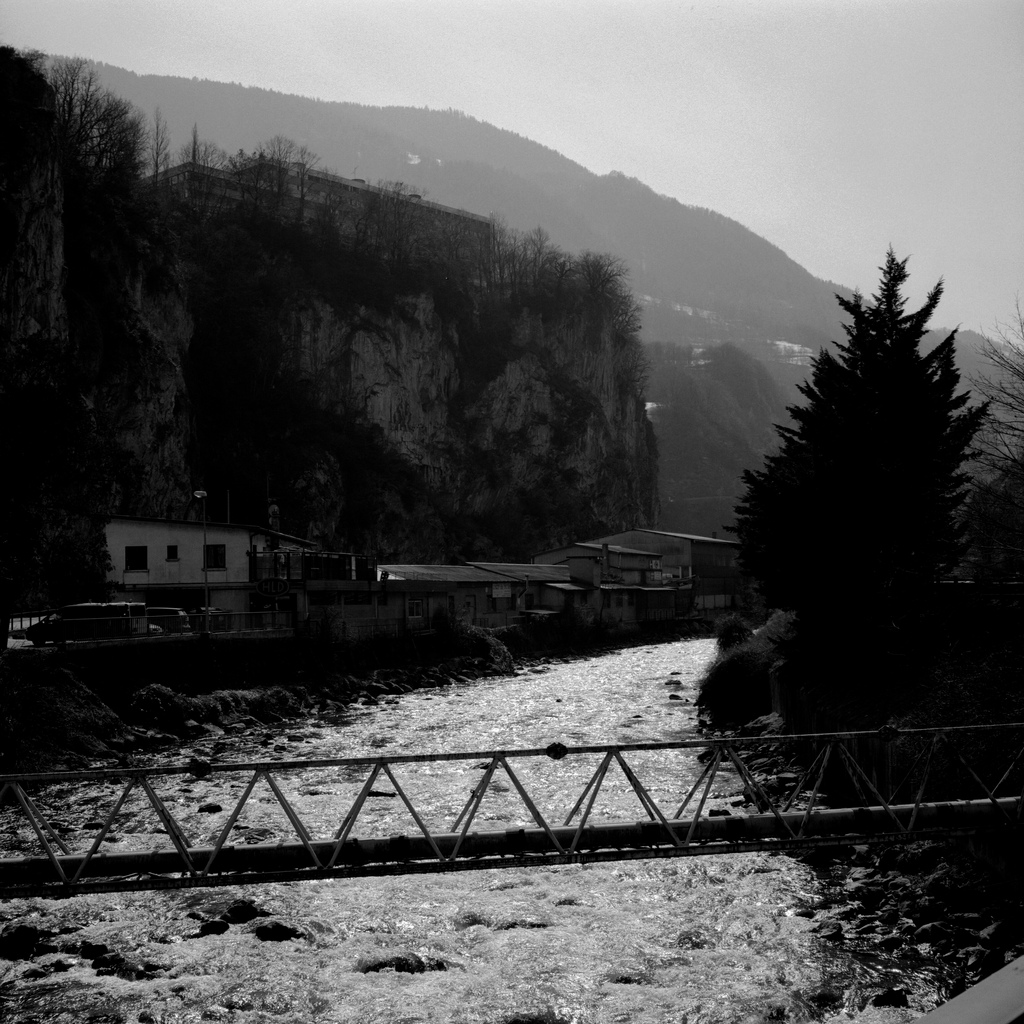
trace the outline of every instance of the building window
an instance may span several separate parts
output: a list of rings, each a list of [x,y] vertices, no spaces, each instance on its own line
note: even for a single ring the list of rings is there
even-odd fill
[[[222,544],[207,544],[205,547],[205,559],[204,568],[209,569],[226,569],[226,545]]]
[[[144,571],[148,569],[148,551],[147,546],[125,546],[125,571]]]
[[[420,599],[409,599],[408,604],[408,616],[411,618],[418,618],[423,616],[423,601]]]
[[[167,545],[166,561],[178,561],[178,545]]]

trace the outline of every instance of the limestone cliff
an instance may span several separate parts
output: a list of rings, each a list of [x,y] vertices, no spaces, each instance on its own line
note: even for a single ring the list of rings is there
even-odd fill
[[[560,486],[578,493],[596,522],[654,525],[657,519],[656,453],[640,390],[643,356],[629,341],[618,336],[607,321],[572,317],[547,325],[537,316],[522,316],[515,326],[512,358],[466,412],[470,446],[480,452],[493,452],[502,461],[511,479],[531,487]],[[502,490],[467,482],[471,500],[478,509],[501,501]]]
[[[122,326],[132,342],[115,358],[108,360],[94,383],[89,396],[105,432],[127,455],[126,467],[118,489],[116,511],[129,514],[180,516],[189,505],[192,491],[192,413],[185,374],[192,323],[183,298],[176,289],[147,289],[138,278],[128,281],[122,313]]]
[[[0,109],[6,143],[0,153],[0,339],[5,372],[27,383],[66,374],[89,413],[98,446],[112,458],[103,466],[86,467],[102,485],[102,500],[90,500],[90,511],[174,511],[190,493],[187,453],[190,443],[189,406],[183,373],[191,325],[180,290],[166,275],[157,287],[145,282],[158,256],[125,258],[125,239],[95,229],[83,212],[94,214],[81,176],[68,186],[55,137],[55,94],[34,61],[5,48],[0,53]],[[45,431],[43,424],[27,423],[28,431]]]
[[[600,318],[568,317],[547,323],[525,311],[514,320],[511,339],[500,353],[491,379],[472,387],[466,378],[466,343],[455,326],[439,317],[428,294],[402,298],[388,316],[365,309],[340,313],[319,298],[302,302],[288,312],[293,366],[321,406],[339,413],[355,411],[376,427],[421,478],[429,501],[449,515],[479,522],[486,537],[475,551],[525,555],[516,543],[553,544],[572,539],[577,530],[655,523],[657,515],[656,455],[637,380],[638,350]],[[445,557],[443,530],[425,510],[410,510],[418,535],[403,537],[399,522],[372,539],[376,547],[421,557]],[[344,500],[337,492],[338,479],[319,466],[302,484],[320,515],[338,509]],[[536,528],[524,531],[501,520],[525,516],[536,521]],[[329,523],[309,521],[306,528],[313,534],[329,534]]]
[[[140,182],[138,165],[117,172],[58,146],[53,92],[31,60],[0,51],[1,114],[12,144],[0,153],[0,215],[5,229],[0,257],[0,351],[6,368],[48,383],[49,414],[33,403],[31,388],[11,393],[7,406],[13,434],[33,412],[46,416],[46,450],[24,449],[22,462],[38,476],[38,509],[55,510],[53,473],[60,473],[60,510],[37,541],[40,552],[68,533],[61,516],[113,513],[187,515],[194,486],[208,490],[211,519],[225,516],[229,491],[234,521],[263,521],[270,487],[281,508],[283,529],[334,547],[408,561],[488,557],[526,559],[533,551],[595,533],[653,524],[657,516],[656,451],[642,399],[643,358],[637,341],[579,280],[568,299],[489,290],[471,274],[453,274],[426,258],[399,266],[350,246],[328,244],[300,225],[238,208],[201,219],[173,196]],[[38,581],[37,594],[53,593],[53,586]]]
[[[5,142],[0,151],[0,334],[8,347],[7,354],[41,344],[66,349],[68,333],[66,309],[63,296],[64,235],[62,218],[64,199],[63,186],[51,140],[51,128],[54,117],[54,96],[43,78],[25,62],[15,58],[8,51],[0,57],[0,124]]]

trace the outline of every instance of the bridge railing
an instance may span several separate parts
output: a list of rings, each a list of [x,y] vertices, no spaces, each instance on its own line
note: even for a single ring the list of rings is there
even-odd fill
[[[805,848],[1023,828],[1024,722],[1005,725],[757,737],[691,737],[673,742],[543,747],[321,759],[182,764],[67,773],[0,775],[0,895],[71,895],[82,892],[376,874]],[[850,750],[867,736],[907,751],[907,769],[894,791],[883,792]],[[95,810],[91,819],[77,826],[68,817],[84,798]],[[984,771],[971,754],[979,745],[986,750]]]

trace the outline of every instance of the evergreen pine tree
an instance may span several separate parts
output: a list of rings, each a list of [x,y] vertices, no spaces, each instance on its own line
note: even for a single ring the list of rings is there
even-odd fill
[[[986,406],[967,407],[969,393],[958,393],[960,378],[954,362],[954,332],[929,353],[919,347],[943,291],[940,281],[917,312],[905,313],[906,262],[888,250],[879,291],[867,305],[858,293],[850,300],[836,297],[853,322],[843,326],[847,339],[835,356],[824,350],[813,362],[810,380],[799,387],[807,403],[789,408],[794,425],[777,428],[782,443],[760,472],[745,472],[746,493],[736,510],[742,569],[757,582],[768,607],[795,610],[803,627],[819,625],[825,618],[886,631],[920,608],[935,580],[956,565],[962,549],[963,526],[957,513],[966,497],[967,475],[962,471],[972,439],[986,414]]]

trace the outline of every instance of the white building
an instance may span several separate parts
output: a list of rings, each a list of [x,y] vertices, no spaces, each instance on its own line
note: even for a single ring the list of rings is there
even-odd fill
[[[208,587],[210,607],[233,613],[263,612],[269,608],[304,613],[303,554],[316,548],[311,542],[250,525],[123,516],[113,516],[106,528],[107,546],[112,564],[109,576],[119,600],[143,601],[150,606],[173,606],[195,611],[207,606],[206,591]],[[256,588],[257,581],[272,577],[281,581],[272,588],[280,592],[275,595],[260,593]]]

